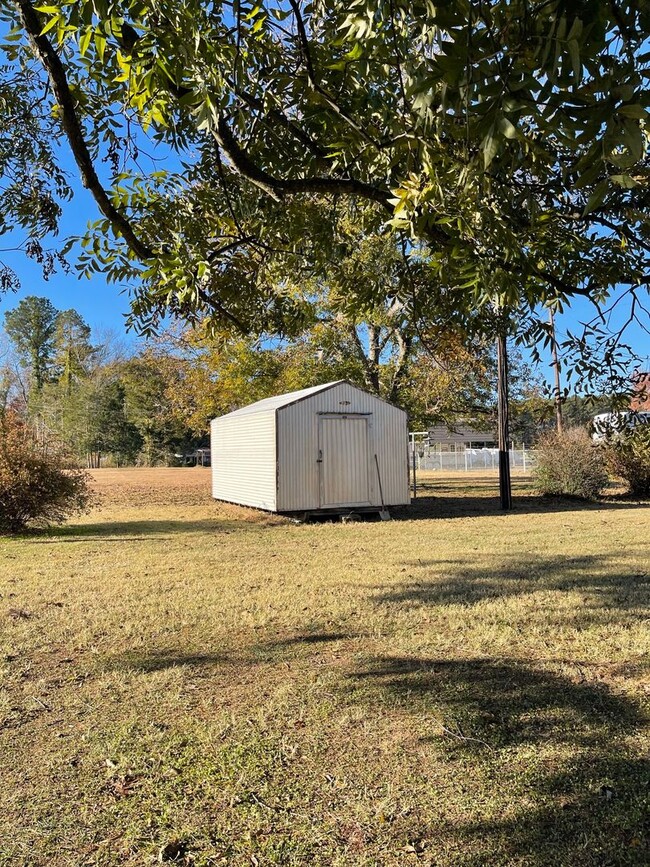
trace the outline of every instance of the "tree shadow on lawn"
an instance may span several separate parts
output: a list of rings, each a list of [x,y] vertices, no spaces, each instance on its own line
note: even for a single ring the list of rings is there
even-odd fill
[[[35,544],[54,544],[62,542],[81,542],[85,541],[122,542],[155,537],[158,542],[185,534],[199,534],[206,535],[218,533],[229,533],[235,531],[264,529],[276,525],[269,523],[256,523],[248,521],[209,519],[201,520],[142,520],[72,525],[33,531],[23,537]]]
[[[501,509],[497,491],[494,496],[475,494],[473,486],[468,486],[468,494],[457,493],[463,489],[456,487],[419,496],[408,506],[392,507],[390,511],[392,519],[399,521],[422,520],[500,515],[504,516],[522,514],[546,514],[562,512],[590,511],[594,512],[624,509],[650,508],[650,502],[618,497],[606,498],[593,502],[567,498],[547,497],[531,494],[527,488],[527,494],[521,495],[514,493],[512,510],[506,511]],[[454,495],[445,495],[447,490],[454,490]]]
[[[404,725],[404,711],[411,721],[404,730],[414,732],[428,759],[417,759],[410,747],[396,754],[400,763],[416,762],[402,776],[412,780],[421,801],[408,820],[410,837],[425,841],[424,863],[435,864],[439,848],[441,862],[475,866],[506,865],[604,867],[647,864],[647,809],[650,781],[650,762],[634,740],[642,734],[647,721],[639,704],[599,683],[574,680],[555,671],[521,661],[483,658],[449,659],[381,655],[350,664],[338,687],[348,703],[363,704],[376,718],[385,717],[397,706],[396,725]],[[308,628],[305,632],[249,648],[250,654],[194,652],[173,648],[144,653],[129,652],[109,660],[113,669],[148,673],[184,666],[208,672],[216,665],[254,666],[260,661],[284,668],[286,662],[273,651],[291,655],[300,643],[319,656],[319,647],[350,638],[349,634]],[[442,786],[448,800],[432,809],[426,792],[428,786]],[[349,753],[363,762],[367,745],[351,737]]]
[[[283,638],[274,639],[266,643],[263,647],[279,648],[306,645],[317,645],[349,640],[358,637],[358,633],[344,632],[316,632],[303,633]]]
[[[202,652],[190,653],[177,649],[154,650],[146,652],[128,651],[122,654],[111,657],[105,661],[104,666],[105,670],[114,671],[145,673],[152,673],[187,666],[194,669],[233,664],[241,665],[245,661],[239,658],[234,658],[227,653],[220,653]]]
[[[375,599],[378,603],[403,605],[407,604],[424,606],[452,604],[473,605],[485,600],[521,596],[541,591],[578,591],[588,595],[576,615],[596,610],[647,608],[650,597],[650,571],[623,570],[615,555],[592,555],[580,556],[558,555],[550,556],[517,556],[502,560],[489,559],[484,565],[468,558],[459,558],[455,560],[424,560],[406,561],[403,568],[409,580],[401,584],[386,586]],[[647,552],[626,550],[625,555],[636,554],[642,562]]]
[[[427,841],[427,855],[435,857],[436,846],[447,840],[468,854],[460,863],[469,865],[504,864],[549,865],[600,865],[647,864],[650,761],[631,744],[633,736],[642,734],[647,721],[637,703],[598,684],[578,683],[566,677],[519,662],[478,659],[438,659],[379,656],[348,678],[353,699],[384,708],[386,694],[421,720],[430,720],[435,733],[419,740],[443,751],[443,763],[432,761],[452,775],[458,774],[457,787],[465,804],[457,819],[425,817],[419,832]],[[467,801],[477,806],[467,811]]]
[[[188,651],[182,648],[154,648],[143,651],[128,651],[106,658],[103,664],[104,670],[115,671],[131,671],[141,673],[151,673],[185,666],[195,669],[204,669],[224,665],[249,667],[261,664],[274,664],[279,662],[284,666],[288,658],[297,658],[304,651],[308,656],[312,646],[333,644],[357,638],[356,634],[337,632],[322,632],[314,629],[297,634],[278,636],[260,641],[258,635],[244,650],[215,652],[209,649]]]

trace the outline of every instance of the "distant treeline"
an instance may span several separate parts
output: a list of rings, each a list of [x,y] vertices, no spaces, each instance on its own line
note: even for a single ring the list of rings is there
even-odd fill
[[[171,465],[207,442],[210,418],[270,395],[344,378],[402,406],[409,413],[411,429],[422,430],[433,424],[467,424],[490,431],[495,423],[495,363],[493,347],[484,341],[465,345],[452,335],[437,339],[434,349],[390,323],[352,323],[338,316],[316,323],[292,340],[278,341],[238,338],[191,329],[170,330],[133,348],[115,334],[95,334],[75,309],[59,311],[44,297],[28,296],[4,316],[4,334],[0,347],[0,410],[10,405],[28,417],[40,437],[60,439],[79,464],[91,467],[103,465]],[[553,405],[534,371],[513,348],[510,367],[512,440],[532,444],[540,433],[552,425]],[[609,409],[609,400],[591,401],[571,396],[563,402],[566,425],[585,425],[596,412]]]

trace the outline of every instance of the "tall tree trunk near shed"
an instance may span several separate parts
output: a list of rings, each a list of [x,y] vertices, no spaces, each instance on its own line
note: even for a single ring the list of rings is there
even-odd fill
[[[499,334],[497,341],[498,385],[498,434],[500,502],[502,510],[510,510],[512,506],[512,496],[509,454],[509,419],[508,396],[508,368],[506,336],[502,330]]]
[[[374,393],[378,395],[380,391],[380,386],[379,367],[381,351],[380,344],[380,335],[381,327],[370,324],[368,326],[368,343],[369,347],[368,354],[368,358],[370,367],[369,372],[371,383]]]
[[[387,397],[388,401],[397,405],[399,398],[400,388],[406,374],[411,353],[412,345],[412,337],[404,335],[399,329],[395,329],[394,335],[398,346],[398,355],[395,364],[394,372],[389,393]]]
[[[369,391],[379,396],[380,392],[379,360],[381,355],[380,334],[381,327],[370,324],[367,326],[368,334],[368,349],[366,350],[360,337],[356,325],[352,324],[349,328],[349,332],[354,342],[357,349],[359,359],[363,367],[364,380]]]
[[[552,364],[554,371],[554,399],[556,423],[556,429],[558,434],[563,433],[563,424],[562,401],[560,371],[560,364],[557,349],[556,331],[553,311],[549,307],[549,323],[551,331],[551,342]]]

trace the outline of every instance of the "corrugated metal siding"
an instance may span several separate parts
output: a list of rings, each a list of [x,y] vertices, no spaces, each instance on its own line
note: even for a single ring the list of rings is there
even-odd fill
[[[369,495],[371,505],[381,505],[374,454],[378,456],[385,505],[409,504],[407,443],[408,439],[406,413],[353,386],[343,383],[291,405],[277,410],[278,457],[278,511],[296,511],[320,508],[320,480],[318,460],[318,425],[319,413],[331,413],[368,414],[369,434]]]
[[[235,503],[276,511],[276,466],[275,411],[246,416],[233,417],[227,416],[213,420],[211,427],[212,488],[213,497]]]

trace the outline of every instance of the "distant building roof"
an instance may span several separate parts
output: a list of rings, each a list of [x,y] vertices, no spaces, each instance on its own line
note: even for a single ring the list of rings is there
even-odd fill
[[[464,443],[473,442],[493,442],[495,439],[494,431],[490,430],[479,431],[467,425],[461,424],[452,429],[445,425],[441,425],[435,426],[429,429],[428,433],[429,441],[434,442]]]

